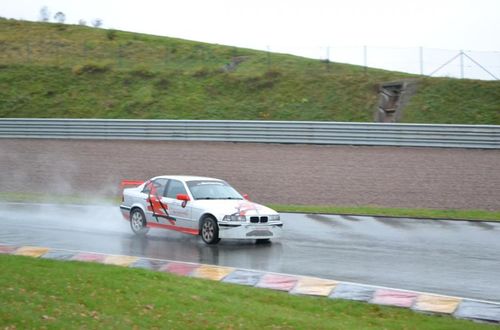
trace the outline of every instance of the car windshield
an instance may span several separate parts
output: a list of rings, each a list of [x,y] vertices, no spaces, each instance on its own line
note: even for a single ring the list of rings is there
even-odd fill
[[[187,184],[189,188],[194,199],[197,200],[208,199],[206,200],[215,199],[233,199],[242,200],[243,198],[237,191],[225,182],[221,181],[188,181]]]

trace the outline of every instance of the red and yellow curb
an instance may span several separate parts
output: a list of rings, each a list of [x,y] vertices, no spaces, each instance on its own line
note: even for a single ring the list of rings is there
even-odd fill
[[[294,294],[327,297],[331,299],[342,299],[362,301],[374,304],[407,308],[420,312],[450,315],[460,318],[500,323],[500,303],[425,293],[330,280],[325,279],[234,268],[219,266],[127,256],[78,251],[74,251],[32,246],[19,246],[0,245],[0,254],[7,254],[58,260],[67,260],[98,263],[126,267],[148,269],[154,271],[168,272],[173,274],[223,282],[282,291]]]

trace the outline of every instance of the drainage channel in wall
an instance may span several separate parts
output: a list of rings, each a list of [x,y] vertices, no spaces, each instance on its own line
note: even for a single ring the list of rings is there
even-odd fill
[[[375,116],[375,122],[395,123],[401,120],[403,109],[409,100],[410,97],[415,93],[416,87],[416,82],[412,80],[406,80],[400,81],[382,83],[379,88],[379,101]]]

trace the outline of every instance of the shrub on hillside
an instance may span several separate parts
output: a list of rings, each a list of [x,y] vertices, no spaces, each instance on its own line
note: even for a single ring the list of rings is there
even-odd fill
[[[272,69],[268,69],[265,73],[264,76],[269,79],[274,79],[279,78],[282,74],[283,73],[279,70],[274,68],[270,68]]]
[[[194,72],[192,75],[193,77],[198,78],[203,78],[211,75],[213,71],[206,67],[202,67],[198,69],[194,71]]]
[[[269,89],[273,88],[275,84],[279,81],[279,79],[282,74],[279,70],[274,69],[270,69],[262,74],[253,76],[238,78],[236,80],[237,84],[244,86],[247,90],[252,91],[257,91],[262,90]]]
[[[142,64],[133,68],[130,72],[131,75],[137,77],[145,79],[154,77],[156,74],[145,65],[142,65]]]
[[[88,63],[77,65],[72,68],[72,72],[77,75],[88,74],[93,74],[104,73],[110,71],[111,71],[112,67],[110,63],[106,63],[88,62]]]
[[[117,31],[112,29],[110,29],[106,31],[106,35],[107,39],[111,41],[112,40],[116,39],[117,35]]]
[[[157,89],[162,90],[166,90],[170,86],[171,82],[167,77],[162,77],[157,80],[156,80],[154,84]]]

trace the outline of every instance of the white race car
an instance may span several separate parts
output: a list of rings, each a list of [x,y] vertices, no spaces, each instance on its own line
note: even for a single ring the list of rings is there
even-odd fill
[[[278,213],[270,208],[249,201],[247,196],[240,195],[236,190],[223,180],[211,178],[190,176],[157,176],[145,182],[126,180],[122,181],[122,186],[139,185],[132,188],[124,188],[120,209],[125,219],[129,221],[133,232],[138,235],[145,235],[151,227],[168,229],[194,235],[200,235],[204,242],[208,244],[217,244],[222,238],[239,239],[253,239],[259,242],[267,242],[272,238],[277,238],[281,236],[283,224]]]

